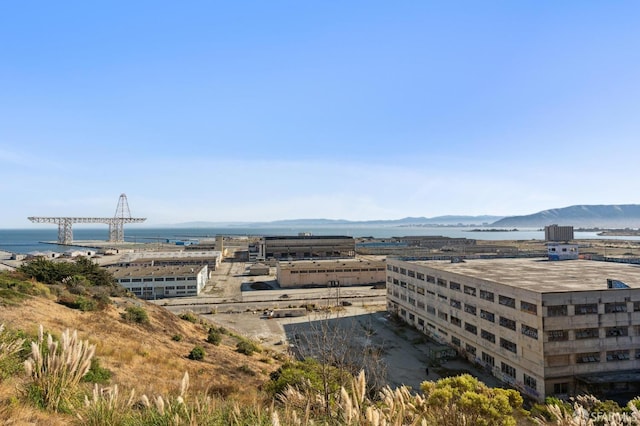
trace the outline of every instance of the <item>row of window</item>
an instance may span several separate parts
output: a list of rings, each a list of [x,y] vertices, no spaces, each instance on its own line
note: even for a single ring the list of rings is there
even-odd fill
[[[372,271],[370,272],[380,271],[384,271],[384,268],[348,268],[346,269],[338,269],[316,270],[291,270],[290,272],[291,274],[324,273],[332,273],[353,272],[365,272]]]
[[[153,278],[123,278],[119,279],[119,283],[140,282],[154,282],[177,281],[195,281],[197,277],[155,277]]]
[[[590,339],[597,339],[601,337],[600,328],[583,328],[574,330],[574,336],[575,340]],[[604,327],[604,337],[622,337],[629,336],[629,327],[625,326]],[[569,340],[569,330],[551,330],[547,332],[548,341],[565,341]],[[635,334],[640,336],[640,326],[636,326]]]
[[[197,286],[188,285],[190,286],[168,286],[164,287],[165,291],[182,290],[188,289],[189,290],[195,290]],[[145,288],[137,287],[133,287],[129,290],[135,293],[143,291],[148,292],[153,291],[154,287],[143,287]],[[158,288],[155,289],[158,290]]]
[[[402,275],[414,276],[419,279],[418,275],[422,277],[424,281],[434,284],[441,287],[448,288],[455,291],[459,291],[471,296],[476,297],[478,292],[475,287],[465,285],[452,281],[448,282],[444,279],[422,274],[417,274],[409,275],[409,271],[404,268],[400,268],[392,265],[387,265],[387,269],[402,274],[402,270],[406,272]],[[425,290],[419,286],[415,286],[404,281],[388,276],[387,281],[403,288],[407,288],[411,291],[416,291],[420,294],[424,294]],[[537,316],[537,305],[526,301],[520,301],[520,310]],[[516,301],[514,298],[502,295],[498,295],[498,304],[516,309]],[[485,290],[479,290],[479,297],[484,300],[495,302],[495,293]],[[427,293],[434,293],[427,290]]]
[[[585,304],[574,304],[574,315],[581,315],[598,314],[598,303],[589,303]],[[604,313],[610,313],[627,312],[628,310],[627,302],[610,302],[608,303],[604,303]],[[561,305],[553,305],[547,307],[547,314],[549,317],[564,316],[568,316],[568,305],[565,304]],[[640,302],[633,302],[633,311],[635,312],[640,311]]]

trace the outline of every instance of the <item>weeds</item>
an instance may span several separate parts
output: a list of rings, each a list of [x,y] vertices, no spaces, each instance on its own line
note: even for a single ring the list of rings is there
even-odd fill
[[[61,334],[61,342],[55,341],[51,335],[47,333],[46,344],[42,324],[39,329],[38,340],[31,343],[31,356],[25,363],[25,370],[31,381],[27,393],[30,399],[38,406],[54,411],[65,411],[71,408],[73,399],[78,391],[78,385],[83,376],[88,372],[91,366],[91,360],[95,352],[95,346],[86,341],[78,340],[77,331],[71,332],[67,329]]]
[[[122,318],[127,321],[134,322],[140,324],[148,324],[150,323],[148,315],[145,309],[141,307],[135,306],[130,306],[125,309],[125,312],[121,314]]]

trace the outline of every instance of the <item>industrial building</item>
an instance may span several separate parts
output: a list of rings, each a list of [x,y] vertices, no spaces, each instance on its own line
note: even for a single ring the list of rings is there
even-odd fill
[[[222,253],[219,251],[211,251],[207,250],[201,251],[190,250],[186,251],[146,251],[129,253],[122,256],[118,263],[119,266],[196,266],[207,265],[210,272],[217,269],[222,259]]]
[[[257,261],[271,260],[296,260],[319,259],[346,258],[355,258],[355,241],[353,237],[345,236],[316,236],[304,234],[296,236],[267,236],[261,237],[257,244],[258,253],[254,256]]]
[[[338,260],[299,261],[291,262],[277,262],[277,280],[281,288],[313,286],[349,286],[384,283],[386,276],[384,260],[344,259]]]
[[[141,266],[109,267],[108,271],[112,273],[118,283],[138,297],[146,299],[157,299],[169,297],[198,296],[207,283],[209,275],[207,264],[198,266]]]
[[[498,378],[533,398],[541,400],[550,395],[565,396],[586,392],[606,397],[624,392],[640,393],[640,273],[636,265],[580,260],[551,261],[544,259],[469,259],[449,261],[430,261],[404,260],[387,258],[387,308],[438,342],[452,346],[462,355],[485,368]]]
[[[566,242],[570,241],[574,239],[574,230],[573,226],[560,226],[556,224],[552,224],[554,225],[545,226],[545,240],[548,241],[562,242]]]

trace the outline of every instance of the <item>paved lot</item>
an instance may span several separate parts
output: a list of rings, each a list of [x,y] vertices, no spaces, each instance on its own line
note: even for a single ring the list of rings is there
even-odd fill
[[[289,289],[242,291],[253,283],[275,281],[274,275],[264,276],[250,276],[246,275],[248,264],[236,262],[224,262],[213,275],[202,295],[194,298],[163,299],[155,302],[176,313],[191,311],[214,323],[261,342],[263,346],[278,351],[289,352],[290,346],[298,343],[295,338],[316,328],[324,321],[329,321],[340,326],[348,336],[382,350],[382,359],[386,366],[388,385],[395,386],[405,384],[417,390],[423,380],[436,380],[443,376],[460,372],[469,372],[491,386],[499,386],[498,380],[462,360],[449,360],[439,368],[430,367],[427,375],[430,348],[438,345],[428,341],[417,330],[391,321],[385,310],[385,290],[375,290],[370,287],[341,288],[339,298],[335,289]],[[301,305],[312,302],[320,309],[302,316],[268,319],[263,313],[265,309],[275,309]],[[341,305],[344,300],[353,304],[336,310],[329,314],[325,308]]]

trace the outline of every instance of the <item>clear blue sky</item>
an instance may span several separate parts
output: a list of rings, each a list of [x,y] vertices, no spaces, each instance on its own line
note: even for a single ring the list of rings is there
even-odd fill
[[[0,228],[32,227],[26,216],[113,216],[119,193],[127,193],[133,216],[147,216],[149,225],[191,221],[261,221],[298,218],[323,218],[361,220],[456,214],[516,215],[577,204],[637,204],[640,170],[640,2],[634,1],[285,1],[33,1],[2,2],[0,12]]]

